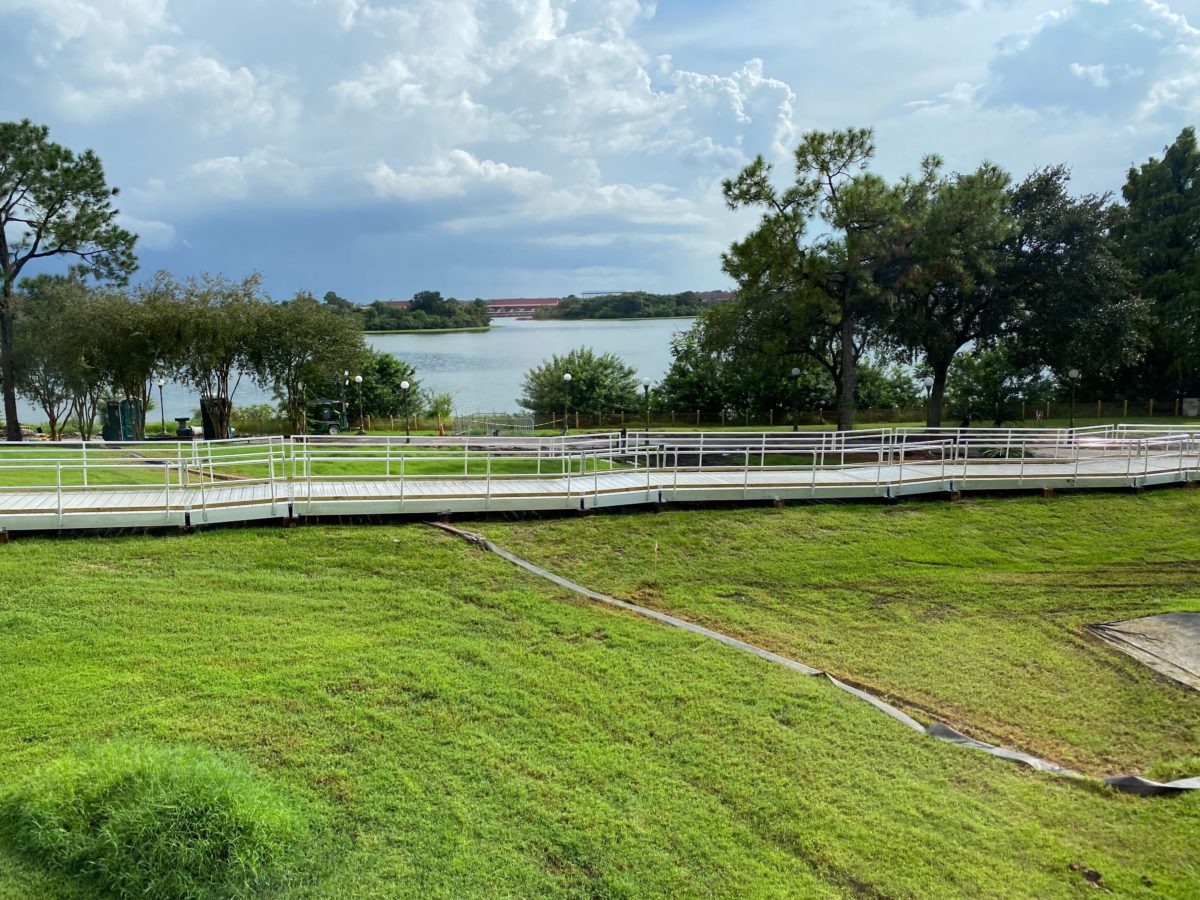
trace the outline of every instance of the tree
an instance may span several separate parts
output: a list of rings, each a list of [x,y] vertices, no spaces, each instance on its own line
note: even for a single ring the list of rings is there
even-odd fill
[[[538,366],[526,372],[522,384],[523,396],[517,401],[520,406],[539,414],[552,414],[567,409],[586,414],[638,409],[639,382],[635,370],[612,353],[597,355],[589,348],[577,348],[562,356],[555,354]],[[564,380],[564,374],[571,374],[570,383]]]
[[[425,413],[437,421],[439,433],[444,432],[444,423],[453,416],[454,400],[452,393],[447,392],[430,392],[426,397]]]
[[[24,121],[0,123],[0,380],[3,384],[4,412],[8,440],[21,440],[16,404],[16,375],[13,351],[15,312],[13,300],[17,281],[28,264],[51,257],[73,257],[83,272],[122,283],[137,268],[133,249],[137,237],[117,225],[118,212],[111,203],[118,190],[107,185],[99,158],[90,149],[78,154],[48,140],[49,129]]]
[[[1007,207],[1009,174],[987,162],[970,174],[941,175],[941,160],[933,155],[924,160],[920,177],[904,179],[897,188],[899,212],[890,231],[891,258],[881,272],[881,280],[893,302],[894,315],[890,328],[895,344],[921,353],[933,381],[928,409],[928,426],[939,426],[949,367],[960,350],[972,342],[996,337],[1009,317],[1012,295],[997,289],[996,272],[1003,247],[1016,227]]]
[[[1150,348],[1140,372],[1130,374],[1130,379],[1146,393],[1200,394],[1200,153],[1194,127],[1186,127],[1173,144],[1165,149],[1162,160],[1153,157],[1139,167],[1130,169],[1122,194],[1127,206],[1118,217],[1117,227],[1123,258],[1137,278],[1137,290],[1151,301],[1155,323],[1150,336]]]
[[[1068,192],[1070,173],[1063,165],[1036,170],[1012,190],[1008,209],[1018,226],[1000,253],[997,286],[1002,304],[1013,311],[1014,319],[1006,328],[1005,339],[1016,367],[1046,366],[1063,378],[1072,367],[1083,372],[1082,387],[1111,392],[1120,371],[1139,363],[1147,347],[1153,317],[1149,301],[1133,293],[1133,277],[1120,259],[1120,248],[1112,228],[1113,212],[1109,195],[1088,194],[1074,199]]]
[[[952,412],[956,414],[967,424],[973,419],[988,419],[997,428],[1003,427],[1003,423],[1020,419],[1022,401],[1036,403],[1049,397],[1052,385],[1038,366],[1021,367],[1011,358],[1003,347],[976,350],[956,356],[950,367],[947,395]]]
[[[415,377],[415,369],[407,362],[391,354],[368,347],[360,357],[357,371],[363,378],[361,389],[363,415],[377,417],[418,413],[422,407],[421,387]],[[352,369],[349,378],[347,401],[352,404],[358,403],[358,388],[353,379],[356,372]],[[406,381],[408,385],[407,391],[402,386]]]
[[[17,300],[21,314],[16,318],[13,347],[18,392],[39,406],[47,418],[51,440],[58,440],[60,424],[70,406],[72,395],[71,387],[76,357],[72,345],[73,331],[63,327],[68,317],[68,308],[86,289],[78,279],[59,276],[42,275],[23,281]]]
[[[318,383],[331,372],[340,371],[364,352],[363,336],[357,320],[343,314],[333,305],[320,303],[310,294],[301,291],[291,300],[266,307],[259,323],[261,333],[249,353],[249,359],[259,383],[272,386],[293,434],[303,432],[306,406],[305,382]]]
[[[221,276],[206,275],[186,281],[179,289],[186,320],[174,360],[174,369],[180,379],[200,392],[202,409],[207,408],[217,438],[229,435],[233,397],[244,373],[253,371],[253,363],[258,351],[257,342],[272,339],[263,325],[268,308],[261,286],[261,277],[255,274],[236,282]]]
[[[672,342],[673,361],[660,386],[661,402],[674,408],[701,411],[737,410],[760,413],[771,411],[785,415],[797,409],[830,408],[836,399],[833,384],[814,359],[805,355],[782,356],[773,345],[744,340],[730,335],[729,328],[738,318],[738,305],[730,304],[710,311],[700,318],[689,332],[676,335]],[[800,376],[791,376],[792,369],[800,369]]]
[[[764,210],[757,228],[723,255],[724,270],[738,281],[739,304],[750,317],[787,322],[787,352],[811,354],[829,368],[838,385],[839,429],[853,429],[855,372],[879,305],[873,269],[887,253],[882,231],[893,215],[894,196],[881,179],[865,170],[876,150],[871,129],[851,129],[835,132],[809,132],[795,151],[795,181],[782,191],[771,184],[771,167],[760,155],[735,178],[722,184],[727,204],[731,209],[752,208]],[[829,233],[809,240],[806,234],[811,221],[820,218]]]
[[[182,288],[167,272],[158,272],[150,282],[140,285],[130,293],[112,290],[97,294],[89,306],[100,340],[93,353],[100,381],[110,386],[121,396],[138,402],[141,413],[133,422],[136,439],[144,438],[146,413],[153,397],[156,379],[171,370],[184,345],[186,331],[191,325],[192,309],[186,305],[181,295]]]

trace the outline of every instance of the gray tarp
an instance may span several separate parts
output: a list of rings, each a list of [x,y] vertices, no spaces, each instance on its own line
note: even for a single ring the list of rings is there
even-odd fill
[[[1088,626],[1094,634],[1153,669],[1196,690],[1200,690],[1200,613],[1178,612],[1122,621],[1102,623]]]

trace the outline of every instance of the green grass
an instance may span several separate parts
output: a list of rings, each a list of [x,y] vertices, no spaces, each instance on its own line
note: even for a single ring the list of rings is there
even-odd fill
[[[1095,869],[1114,893],[1184,896],[1200,893],[1200,797],[1146,800],[1051,776],[917,735],[817,678],[806,678],[705,640],[580,600],[462,542],[423,527],[313,527],[297,529],[233,529],[170,537],[20,539],[0,547],[0,791],[10,791],[78,750],[112,741],[207,748],[236,757],[321,824],[312,883],[285,892],[306,897],[631,896],[1073,896],[1092,890],[1078,870]],[[919,540],[922,519],[955,538],[954,555],[991,567],[1006,553],[1036,554],[1048,522],[1034,519],[1032,537],[1008,548],[1030,504],[1015,501],[990,511],[987,530],[950,528],[943,517],[970,515],[977,505],[803,508],[485,525],[487,532],[557,562],[561,571],[602,588],[609,556],[592,545],[606,538],[626,579],[654,578],[643,538],[656,530],[666,545],[663,564],[698,587],[710,554],[733,562],[711,590],[745,582],[747,609],[774,593],[785,544],[803,560],[787,577],[808,572],[828,585],[848,565],[858,579],[883,562],[880,584],[897,574],[864,540],[884,519],[905,535],[914,563],[949,554]],[[1193,547],[1173,518],[1196,511],[1166,492],[1139,498],[1099,498],[1088,522],[1108,521],[1117,531],[1081,554],[1098,562],[1114,550],[1166,571]],[[13,844],[0,844],[0,897],[87,896],[87,889],[58,866],[35,863]],[[1122,703],[1156,698],[1161,713],[1187,723],[1179,692],[1101,647],[1080,649],[1070,629],[1049,632],[1070,653],[1093,654],[1140,688]],[[923,650],[892,639],[890,627],[875,631],[874,656],[882,667]],[[1136,735],[1136,715],[1120,740],[1150,759],[1174,752],[1157,744],[1164,728]],[[964,572],[938,564],[922,568],[934,581],[941,572],[962,604],[971,595]],[[863,630],[920,597],[861,608]],[[1062,708],[1087,690],[1063,673],[1050,692]],[[1125,547],[1134,507],[1159,536]],[[720,535],[731,530],[747,553],[732,556]],[[1186,571],[1165,589],[1182,597]],[[796,527],[808,515],[818,515],[819,530]],[[1056,544],[1061,562],[1074,552],[1065,539]],[[680,559],[671,535],[689,548]]]
[[[1010,497],[950,503],[911,501],[890,506],[814,505],[780,510],[736,509],[602,516],[571,522],[484,523],[480,529],[499,544],[585,585],[733,633],[867,687],[925,720],[937,718],[981,738],[1000,741],[1097,774],[1136,771],[1194,753],[1200,741],[1200,696],[1160,677],[1090,636],[1085,624],[1178,610],[1200,610],[1200,491],[1173,490],[1140,496],[1087,494],[1048,500]]]
[[[303,815],[245,765],[201,748],[165,748],[119,740],[55,761],[0,799],[0,832],[6,841],[49,868],[70,874],[99,891],[125,897],[188,898],[220,898],[250,896],[302,883],[313,835]]]

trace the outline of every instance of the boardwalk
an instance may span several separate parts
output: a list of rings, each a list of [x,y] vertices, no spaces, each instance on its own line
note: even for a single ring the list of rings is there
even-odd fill
[[[0,530],[69,530],[183,526],[303,517],[576,510],[647,504],[904,497],[927,493],[1051,489],[1125,488],[1200,481],[1200,430],[1117,427],[1076,431],[1028,430],[921,431],[881,430],[846,433],[614,433],[561,438],[268,440],[127,445],[0,445]]]

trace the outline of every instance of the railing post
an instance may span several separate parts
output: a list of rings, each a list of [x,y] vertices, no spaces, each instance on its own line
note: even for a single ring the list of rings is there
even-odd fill
[[[62,465],[61,461],[56,461],[56,484],[57,506],[57,516],[60,529],[63,524],[64,509],[62,489],[62,484],[61,469]]]
[[[269,465],[269,480],[271,500],[271,510],[272,516],[276,515],[277,510],[275,461],[275,457],[273,449],[273,439],[272,437],[267,445]]]
[[[486,456],[485,481],[485,510],[490,509],[491,484],[492,474],[491,470],[492,456],[492,452],[489,450]]]
[[[81,440],[82,474],[82,483],[85,488],[89,486],[88,475],[87,444],[87,440]]]

